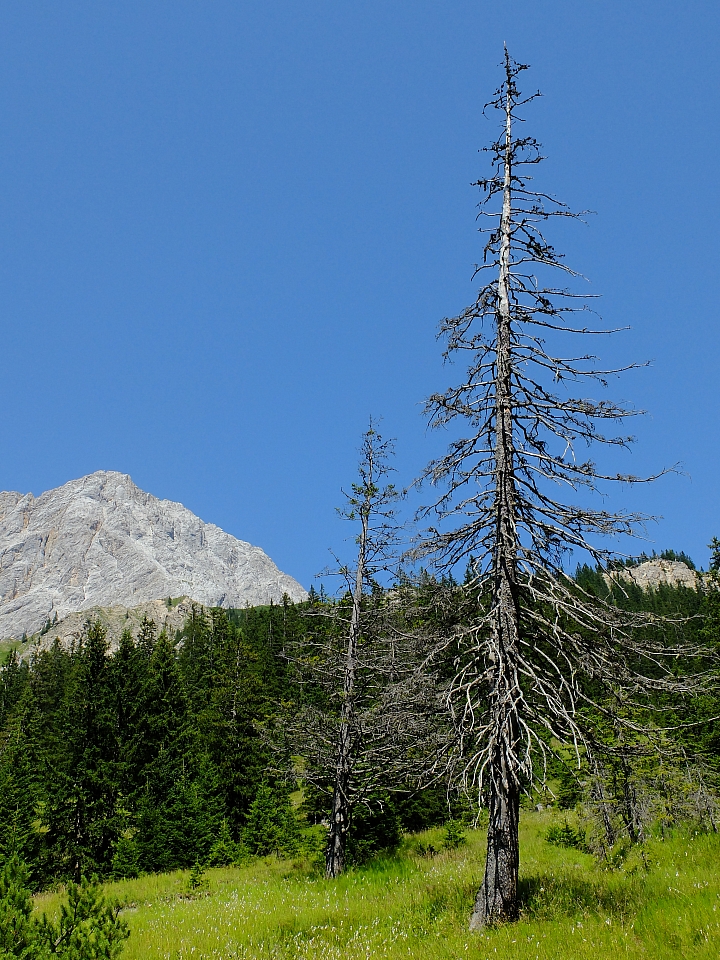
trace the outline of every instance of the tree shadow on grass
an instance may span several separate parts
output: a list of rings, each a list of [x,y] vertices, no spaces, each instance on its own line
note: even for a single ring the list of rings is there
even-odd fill
[[[537,920],[550,920],[571,917],[592,916],[610,916],[617,919],[624,919],[637,912],[642,893],[642,882],[640,877],[620,874],[607,874],[592,880],[565,873],[545,873],[522,878],[519,885],[521,915],[526,919]]]

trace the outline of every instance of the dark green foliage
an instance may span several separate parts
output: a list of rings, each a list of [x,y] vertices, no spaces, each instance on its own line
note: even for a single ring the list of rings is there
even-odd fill
[[[685,553],[683,551],[677,552],[671,549],[662,551],[659,555],[659,559],[673,561],[678,561],[687,565],[691,570],[695,570],[696,568],[695,564],[691,558]]]
[[[467,842],[466,836],[459,821],[453,819],[448,821],[445,827],[444,834],[442,842],[444,849],[453,850],[457,849]]]
[[[0,727],[4,726],[7,719],[16,708],[18,703],[25,692],[29,682],[29,669],[27,664],[18,660],[16,651],[12,650],[0,673]]]
[[[140,874],[140,852],[136,838],[133,834],[129,833],[120,836],[117,840],[111,863],[111,879],[124,879],[136,877]]]
[[[568,764],[563,764],[559,776],[559,784],[557,792],[557,798],[558,808],[566,810],[573,809],[583,799],[583,788],[575,772],[566,765]]]
[[[366,863],[381,852],[391,852],[398,847],[402,839],[400,818],[390,796],[383,797],[371,797],[364,803],[357,805],[354,809],[348,835],[348,862],[356,864]]]
[[[299,849],[299,832],[298,823],[286,792],[281,788],[264,783],[260,787],[256,797],[251,805],[244,834],[244,842],[250,852],[256,856],[278,855],[291,855]]]
[[[212,846],[207,860],[208,866],[228,866],[242,861],[245,857],[246,848],[233,840],[227,820],[223,818],[217,837]]]
[[[116,836],[114,817],[117,787],[117,744],[104,628],[98,622],[88,624],[65,689],[65,694],[59,711],[58,724],[63,747],[61,756],[55,766],[55,788],[49,792],[42,819],[48,830],[48,842],[53,845],[56,875],[79,882],[81,876],[96,872],[109,860]]]
[[[30,861],[37,851],[39,838],[33,824],[37,817],[36,810],[43,795],[40,776],[34,764],[25,726],[26,719],[22,714],[12,718],[6,725],[0,747],[0,858],[6,859],[15,855]]]
[[[554,824],[548,830],[546,837],[547,842],[560,847],[571,848],[586,850],[586,836],[585,831],[580,828],[574,828],[566,821],[560,825]]]
[[[575,579],[579,586],[588,593],[604,599],[608,597],[610,592],[604,577],[602,571],[587,564],[582,564],[577,567],[575,574]]]
[[[17,856],[11,856],[5,863],[0,874],[0,957],[15,957],[33,960],[42,956],[41,949],[37,942],[37,926],[32,917],[33,903],[29,885],[27,868]]]
[[[248,629],[239,629],[224,611],[213,611],[205,626],[195,625],[194,655],[184,649],[179,663],[185,675],[198,690],[204,681],[206,694],[198,697],[194,711],[193,734],[196,752],[204,752],[218,773],[220,789],[228,821],[234,835],[239,835],[251,803],[266,772],[267,753],[258,733],[258,722],[267,719],[278,703],[270,697],[276,695],[278,671],[284,669],[284,664],[275,665],[262,642],[256,645],[252,641],[272,637],[272,624],[256,620],[253,625],[261,631],[261,638],[251,633],[248,643]],[[206,665],[199,671],[193,655]],[[280,621],[281,612],[276,606],[275,620]]]
[[[44,916],[39,920],[32,916],[33,907],[27,868],[17,857],[11,857],[5,864],[0,875],[0,956],[25,960],[50,960],[55,957],[64,960],[114,960],[122,951],[124,941],[129,934],[126,924],[119,917],[119,907],[105,900],[98,885],[83,878],[80,885],[70,883],[66,903],[61,905],[61,914],[58,923],[51,922]]]
[[[205,867],[201,864],[199,860],[196,860],[191,869],[188,881],[188,886],[191,891],[197,891],[206,885],[207,881],[205,874]]]
[[[38,887],[95,873],[102,878],[134,876],[145,871],[189,868],[196,861],[231,862],[247,854],[239,840],[268,766],[268,754],[258,731],[288,692],[287,666],[282,654],[284,640],[304,626],[293,604],[287,601],[281,605],[235,612],[194,610],[178,643],[144,619],[135,638],[126,630],[111,656],[100,623],[89,623],[80,644],[67,650],[57,644],[24,663],[12,653],[0,671],[0,854],[4,859],[17,853],[31,865],[33,885]],[[292,828],[287,826],[280,850],[293,849]]]
[[[271,780],[273,766],[261,731],[276,724],[282,704],[322,703],[323,688],[305,682],[285,651],[301,647],[310,625],[316,633],[325,618],[304,616],[305,605],[285,603],[237,611],[193,611],[179,640],[157,632],[151,620],[142,622],[136,639],[127,631],[110,655],[101,625],[90,623],[79,645],[67,650],[56,644],[25,662],[12,653],[0,670],[0,861],[25,860],[32,872],[21,881],[35,889],[96,874],[102,879],[129,877],[148,871],[230,864],[251,855],[293,855],[299,848],[298,822],[284,786]],[[647,809],[670,827],[681,815],[676,797],[707,830],[717,819],[710,798],[720,770],[720,728],[712,719],[720,714],[719,696],[709,692],[674,706],[677,723],[690,720],[696,725],[672,732],[672,749],[677,757],[692,758],[693,771],[658,768],[616,753],[604,760],[603,775],[617,838],[632,831],[632,789]],[[464,818],[464,805],[454,795],[449,805],[444,785],[418,790],[409,782],[404,789],[374,795],[353,814],[348,845],[356,864],[397,845],[402,831],[414,831]],[[649,609],[678,618],[677,632],[720,649],[720,582],[715,574],[699,591],[665,587],[645,594],[630,584],[615,600],[631,609]],[[464,614],[455,600],[460,591],[448,582],[444,586],[427,577],[418,586],[419,605],[435,633],[450,637]],[[592,779],[585,767],[578,772],[573,756],[554,760],[547,771],[561,807],[573,808]],[[328,798],[323,791],[306,784],[303,811],[311,825],[327,818]],[[578,584],[598,594],[609,589],[600,572],[586,567],[578,569]],[[618,732],[596,724],[607,747],[617,748]],[[317,614],[331,601],[317,594],[311,604]],[[450,675],[454,650],[449,643],[446,674]]]
[[[128,927],[119,917],[119,907],[106,901],[97,883],[83,879],[79,885],[70,883],[67,894],[68,902],[61,905],[61,915],[58,924],[50,923],[44,915],[39,925],[38,939],[45,948],[49,956],[55,956],[69,960],[112,960],[121,954],[124,941],[129,935]]]
[[[454,817],[459,818],[463,811],[463,805],[458,795],[453,793],[448,799],[447,791],[444,786],[439,786],[412,791],[405,794],[399,793],[392,795],[392,802],[403,831],[416,832],[445,823],[449,813]]]

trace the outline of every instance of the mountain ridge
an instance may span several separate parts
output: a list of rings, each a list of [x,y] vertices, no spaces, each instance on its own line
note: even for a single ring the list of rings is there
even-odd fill
[[[159,499],[137,487],[128,475],[113,471],[97,471],[37,496],[10,491],[0,492],[0,637],[15,637],[38,632],[50,618],[64,619],[67,615],[96,607],[122,606],[130,608],[149,601],[185,596],[204,606],[240,607],[279,601],[286,592],[293,600],[303,600],[307,593],[299,583],[279,569],[260,548],[231,536],[214,524],[205,523],[180,503]]]

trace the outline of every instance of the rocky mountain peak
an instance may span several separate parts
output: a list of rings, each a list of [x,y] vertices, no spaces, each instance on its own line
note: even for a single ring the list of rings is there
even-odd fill
[[[303,600],[307,594],[298,582],[280,571],[261,549],[231,536],[213,524],[205,523],[181,504],[157,498],[137,487],[128,475],[113,471],[98,471],[36,496],[14,492],[0,492],[0,639],[38,631],[50,619],[99,606],[135,607],[148,601],[185,596],[205,606],[237,607],[279,601],[286,592],[293,600]]]

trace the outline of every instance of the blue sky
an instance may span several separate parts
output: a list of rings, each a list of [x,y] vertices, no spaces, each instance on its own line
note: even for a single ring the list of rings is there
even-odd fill
[[[154,495],[180,501],[204,519],[264,548],[282,568],[308,585],[347,533],[333,513],[353,475],[359,438],[370,414],[384,417],[384,432],[397,438],[399,478],[408,482],[448,439],[425,431],[421,401],[460,375],[441,364],[436,324],[473,300],[472,266],[480,257],[472,183],[484,170],[480,149],[495,132],[481,106],[498,83],[503,40],[516,58],[533,65],[527,83],[545,94],[529,113],[529,130],[543,142],[548,159],[539,173],[542,185],[575,207],[593,209],[598,215],[557,235],[570,263],[588,277],[607,324],[633,328],[604,346],[609,361],[652,359],[653,365],[613,385],[611,394],[650,411],[636,426],[638,442],[625,466],[637,474],[681,461],[685,472],[639,490],[617,490],[608,504],[663,516],[646,547],[684,549],[705,566],[709,538],[720,533],[717,485],[719,332],[716,281],[720,224],[718,4],[709,2],[516,0],[512,3],[309,0],[261,2],[126,0],[122,3],[6,1],[0,11],[0,488],[38,493],[97,469],[120,469]]]

